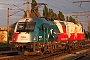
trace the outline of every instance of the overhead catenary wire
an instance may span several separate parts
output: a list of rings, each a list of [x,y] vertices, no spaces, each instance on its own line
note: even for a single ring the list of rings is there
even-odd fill
[[[56,3],[56,2],[59,2],[58,0],[55,1],[50,1],[50,0],[47,1],[51,2],[51,3],[56,4],[60,7],[60,8],[57,7],[57,9],[63,10],[63,11],[69,11],[70,12],[72,11],[73,12],[74,10],[72,9],[71,11],[70,9],[63,5],[64,6],[61,5]],[[63,1],[59,1],[62,2],[63,4],[66,4],[67,3],[68,5],[70,4],[70,5],[73,5],[74,6],[73,9],[74,7],[77,7],[79,10],[85,11],[86,8],[83,7],[82,8],[79,8],[79,7],[75,6],[76,4],[73,4],[71,1],[68,1],[68,0],[66,2],[63,2]],[[52,7],[56,7],[56,6],[52,6]],[[49,5],[51,4],[48,3]],[[68,4],[69,3],[69,4]]]
[[[56,4],[59,8],[60,6],[60,11],[61,9],[64,10],[71,11],[71,10],[63,5],[61,5],[55,2],[58,0],[54,1],[47,0],[54,4]],[[57,2],[62,2],[64,4],[66,2],[59,1]]]
[[[68,12],[72,11],[66,7],[61,5],[57,3],[55,2],[57,1],[52,1],[48,0],[50,3],[48,3],[49,6],[50,4],[51,3],[58,5],[57,6],[53,5],[54,6],[50,5],[52,6],[50,7],[54,7],[60,10],[57,11],[63,10],[64,11],[70,11]]]
[[[90,2],[90,0],[79,0],[81,1],[72,2],[75,3],[86,2]]]

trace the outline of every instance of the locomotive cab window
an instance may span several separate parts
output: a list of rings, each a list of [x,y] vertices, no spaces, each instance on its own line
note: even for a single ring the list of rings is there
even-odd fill
[[[34,32],[35,27],[36,23],[37,22],[19,22],[17,28],[17,32]]]

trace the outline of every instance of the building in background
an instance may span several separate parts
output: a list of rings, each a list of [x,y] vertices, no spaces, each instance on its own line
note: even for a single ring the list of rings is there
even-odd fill
[[[0,28],[0,42],[7,42],[7,28],[1,27]]]

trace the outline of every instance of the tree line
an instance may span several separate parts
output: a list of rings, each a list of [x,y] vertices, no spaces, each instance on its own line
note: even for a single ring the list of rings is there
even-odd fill
[[[54,12],[53,9],[48,8],[45,4],[43,10],[43,16],[41,16],[39,11],[38,4],[36,1],[37,0],[32,0],[31,9],[30,13],[30,17],[33,17],[31,18],[36,17],[43,17],[49,20],[54,20],[54,19],[62,21],[67,21],[71,22],[76,23],[75,19],[71,16],[68,16],[65,18],[63,13],[60,11],[57,13]],[[25,11],[24,18],[26,17],[26,13]]]

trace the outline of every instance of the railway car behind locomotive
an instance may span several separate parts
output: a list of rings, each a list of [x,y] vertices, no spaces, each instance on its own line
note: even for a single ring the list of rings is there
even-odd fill
[[[72,22],[65,22],[66,26],[66,30],[70,41],[71,41],[75,40],[73,41],[78,40],[84,40],[84,32],[82,27],[81,24],[77,23],[79,24],[75,24]]]
[[[16,25],[12,41],[11,45],[11,49],[14,50],[18,50],[16,49],[20,50],[20,49],[29,51],[30,52],[39,52],[43,53],[50,52],[48,53],[53,52],[67,49],[67,45],[70,40],[73,42],[73,41],[84,40],[84,34],[82,30],[82,27],[79,23],[79,25],[69,22],[55,20],[53,21],[48,21],[44,18],[25,18],[20,20],[19,20]],[[76,29],[77,27],[77,31]]]

